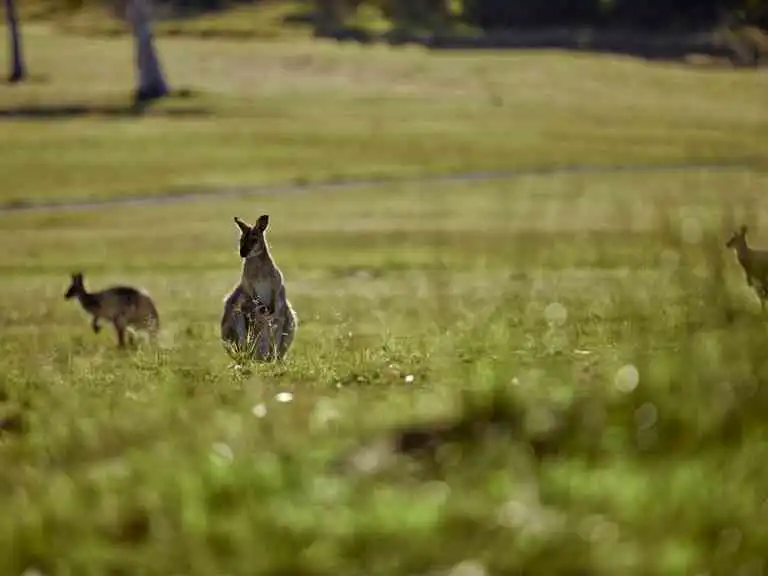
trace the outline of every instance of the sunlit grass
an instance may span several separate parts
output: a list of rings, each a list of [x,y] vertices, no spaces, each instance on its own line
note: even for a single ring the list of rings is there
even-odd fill
[[[192,90],[192,97],[161,104],[139,119],[127,111],[134,80],[131,38],[87,39],[64,35],[41,25],[25,27],[25,47],[33,82],[0,90],[0,173],[4,174],[0,201],[15,203],[161,193],[281,182],[295,183],[368,177],[396,177],[574,164],[608,165],[738,161],[757,164],[767,153],[764,135],[768,128],[764,96],[768,87],[764,75],[750,71],[713,71],[678,66],[650,65],[639,60],[546,53],[433,53],[413,48],[341,46],[320,41],[239,42],[161,39],[158,43],[172,85]],[[1,45],[0,61],[7,58]]]
[[[724,242],[733,222],[749,222],[759,245],[767,215],[760,196],[768,180],[754,171],[694,171],[678,174],[538,177],[486,184],[450,184],[436,189],[408,186],[76,212],[4,215],[0,229],[2,284],[0,288],[0,486],[0,554],[13,574],[34,567],[46,574],[108,572],[294,574],[445,574],[558,573],[623,574],[760,573],[768,538],[764,523],[765,503],[765,320]],[[301,323],[286,365],[235,368],[217,337],[221,300],[240,275],[233,214],[250,220],[263,211],[271,214],[271,245]],[[119,353],[109,329],[95,336],[78,304],[63,299],[70,270],[82,269],[92,290],[117,281],[143,285],[158,302],[163,329],[159,347]],[[433,419],[441,423],[417,432],[407,427]]]
[[[184,14],[179,11],[175,13],[164,6],[154,5],[154,29],[156,34],[174,36],[182,34],[186,36],[241,38],[267,40],[276,38],[307,37],[311,34],[311,25],[307,22],[295,24],[286,23],[286,18],[311,14],[312,6],[301,0],[272,0],[231,6],[219,11],[198,12],[193,9]],[[126,20],[117,18],[114,7],[97,2],[81,2],[79,6],[68,6],[64,3],[34,1],[21,4],[18,8],[22,21],[36,23],[42,22],[54,25],[59,30],[84,35],[107,36],[123,35],[130,32]]]

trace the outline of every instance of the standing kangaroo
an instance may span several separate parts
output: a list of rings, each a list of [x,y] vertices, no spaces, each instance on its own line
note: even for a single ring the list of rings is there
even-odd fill
[[[82,273],[71,274],[71,283],[65,295],[65,299],[77,298],[84,310],[92,315],[92,328],[95,334],[100,331],[99,320],[103,318],[109,321],[114,325],[117,335],[119,348],[124,348],[126,343],[125,334],[127,326],[148,331],[151,336],[155,336],[159,327],[159,316],[156,308],[150,296],[132,287],[122,286],[115,286],[99,292],[89,293],[84,286]]]
[[[760,300],[763,313],[765,310],[765,302],[768,297],[768,251],[752,249],[748,246],[746,237],[747,233],[747,227],[743,224],[738,231],[733,233],[731,237],[726,243],[726,247],[734,250],[738,261],[745,273],[747,282],[756,292]]]
[[[226,298],[221,324],[221,336],[226,345],[240,351],[248,350],[254,358],[260,361],[282,360],[292,344],[299,319],[287,298],[283,275],[272,258],[265,235],[269,222],[269,215],[260,216],[253,228],[235,216],[234,220],[241,232],[239,254],[244,260],[240,282]]]

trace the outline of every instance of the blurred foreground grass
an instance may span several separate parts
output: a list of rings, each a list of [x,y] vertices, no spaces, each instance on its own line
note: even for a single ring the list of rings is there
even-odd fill
[[[34,568],[45,574],[359,574],[373,575],[620,574],[764,574],[768,547],[768,475],[766,323],[724,243],[732,222],[748,222],[756,242],[766,238],[765,174],[747,171],[694,171],[672,174],[577,175],[434,187],[408,186],[83,212],[3,215],[0,289],[0,557],[8,575]],[[252,221],[261,211],[272,214],[271,243],[302,324],[286,366],[234,370],[216,337],[222,297],[239,275],[233,214]],[[92,290],[117,281],[142,284],[157,298],[163,324],[160,349],[120,355],[108,330],[94,336],[82,311],[63,299],[69,270],[82,269]],[[441,424],[392,434],[396,427],[434,421]]]

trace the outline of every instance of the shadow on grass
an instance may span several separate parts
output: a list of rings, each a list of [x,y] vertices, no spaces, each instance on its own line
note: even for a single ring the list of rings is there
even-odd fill
[[[334,39],[340,42],[356,42],[362,44],[384,42],[393,45],[413,44],[436,50],[564,50],[597,54],[623,55],[647,60],[691,63],[697,56],[700,63],[712,66],[756,67],[768,63],[768,56],[757,46],[752,43],[735,39],[725,40],[711,33],[697,33],[665,35],[621,30],[581,30],[577,29],[507,30],[492,31],[471,35],[448,33],[428,33],[420,34],[405,30],[395,30],[382,34],[376,34],[362,28],[352,27],[338,27],[330,29],[315,28],[315,37]]]
[[[47,84],[50,80],[50,76],[43,74],[27,74],[20,80],[18,80],[6,77],[4,84],[9,87],[24,85],[34,85]]]
[[[96,103],[32,104],[23,104],[15,106],[0,107],[0,121],[7,120],[40,120],[44,121],[69,119],[88,116],[112,118],[126,118],[148,116],[179,118],[207,116],[213,112],[205,106],[189,104],[183,105],[174,104],[180,99],[187,99],[193,96],[189,90],[182,90],[160,100],[143,100],[135,99],[130,102]]]
[[[303,6],[279,18],[266,37],[280,36],[280,28],[299,30],[311,30],[314,37],[361,44],[387,43],[393,46],[411,44],[431,49],[480,50],[563,50],[599,54],[628,56],[653,61],[664,61],[713,67],[759,67],[768,64],[768,41],[764,32],[751,35],[728,29],[721,29],[717,32],[690,29],[671,33],[637,30],[616,25],[598,28],[560,27],[476,30],[471,32],[452,30],[416,30],[406,27],[396,27],[386,32],[378,32],[364,26],[348,25],[323,21],[313,6]],[[164,35],[235,40],[256,40],[266,36],[263,25],[243,28],[224,25],[208,28],[193,28],[179,24],[171,27],[159,26],[156,30],[157,35]],[[157,22],[188,21],[219,10],[191,9],[178,10],[169,6]],[[106,36],[120,36],[128,33],[124,27],[98,26],[77,32]]]
[[[101,105],[79,104],[67,104],[65,105],[34,105],[0,108],[0,120],[45,120],[68,119],[86,116],[96,116],[113,118],[139,117],[144,115],[153,116],[180,117],[196,117],[208,115],[209,111],[202,107],[190,107],[166,109],[155,109],[149,113],[146,106],[124,105]]]

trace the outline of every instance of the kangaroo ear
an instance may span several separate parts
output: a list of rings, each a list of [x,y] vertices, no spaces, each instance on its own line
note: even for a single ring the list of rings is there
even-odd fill
[[[745,236],[748,230],[746,225],[742,225],[740,228],[740,234]]]
[[[268,227],[269,223],[269,214],[262,214],[258,219],[254,227],[261,232],[265,232]]]
[[[234,221],[241,231],[244,234],[248,233],[251,229],[245,222],[241,221],[238,217],[234,217]]]

